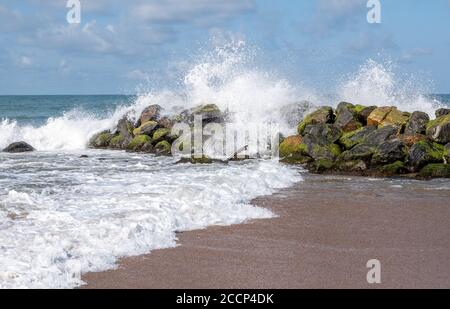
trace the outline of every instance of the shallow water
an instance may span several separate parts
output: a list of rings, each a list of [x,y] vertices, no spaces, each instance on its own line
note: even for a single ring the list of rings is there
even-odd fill
[[[23,155],[0,154],[0,288],[32,287],[37,288],[49,287],[62,288],[73,287],[81,284],[80,276],[81,272],[105,270],[114,266],[118,257],[141,254],[157,248],[176,246],[176,232],[202,228],[212,225],[227,225],[257,218],[267,218],[273,216],[270,211],[252,206],[248,202],[257,196],[271,194],[277,189],[289,186],[302,179],[296,171],[269,161],[263,162],[253,161],[238,163],[205,165],[175,164],[172,158],[167,158],[107,151],[85,151],[81,152],[39,152]],[[87,154],[89,158],[80,158],[80,154]]]

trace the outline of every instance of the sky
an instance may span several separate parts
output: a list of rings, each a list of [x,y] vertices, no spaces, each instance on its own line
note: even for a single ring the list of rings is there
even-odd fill
[[[0,94],[107,94],[134,93],[147,85],[167,85],[176,81],[203,51],[231,41],[241,40],[255,52],[254,65],[283,76],[293,83],[303,83],[319,89],[327,89],[343,76],[354,72],[369,59],[393,63],[400,74],[412,74],[418,80],[431,85],[431,91],[435,93],[450,93],[450,0],[381,0],[381,24],[367,23],[367,0],[176,0],[81,0],[81,23],[69,24],[66,18],[68,11],[67,0],[0,0]]]

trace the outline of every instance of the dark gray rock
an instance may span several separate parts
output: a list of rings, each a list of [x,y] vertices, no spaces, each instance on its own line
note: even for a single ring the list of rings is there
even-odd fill
[[[412,169],[412,171],[418,171],[424,166],[430,163],[442,163],[444,160],[444,155],[445,147],[436,143],[428,141],[420,141],[412,146],[409,151],[408,156],[407,163]]]
[[[158,105],[151,105],[147,107],[146,107],[141,114],[140,119],[139,118],[140,122],[139,125],[144,123],[148,121],[158,121],[160,117],[160,114],[162,110],[162,107]]]
[[[372,155],[371,165],[382,165],[404,160],[407,154],[407,148],[401,140],[397,139],[392,139],[394,140],[389,140],[383,143],[379,146],[376,149],[373,156]]]
[[[305,127],[304,134],[307,135],[311,135],[319,139],[325,138],[328,143],[334,143],[339,140],[339,139],[342,135],[342,132],[337,126],[329,124],[318,124],[316,125],[309,125]]]
[[[344,152],[340,155],[338,160],[342,162],[345,161],[357,161],[362,160],[367,162],[370,161],[375,151],[375,147],[365,144],[360,144],[358,145],[357,145],[351,149]]]
[[[423,134],[425,134],[426,130],[426,125],[430,120],[428,114],[418,111],[414,111],[416,112],[413,112],[409,120],[406,125],[405,132],[406,135]]]
[[[35,150],[32,146],[25,142],[21,141],[19,142],[15,142],[11,144],[3,150],[3,152],[12,153],[16,153],[31,152]]]
[[[123,139],[122,143],[124,145],[128,145],[126,144],[130,143],[133,138],[132,131],[133,133],[134,127],[132,123],[127,117],[124,117],[118,122],[117,127],[117,133],[124,138]]]
[[[342,102],[337,106],[336,113],[336,118],[334,124],[344,132],[350,132],[356,130],[363,126],[357,119],[355,111],[355,107],[352,103]]]
[[[367,120],[369,116],[372,112],[373,111],[378,107],[376,106],[370,106],[361,110],[357,115],[358,119],[363,125],[367,125]]]
[[[435,116],[436,114],[436,118],[450,114],[450,109],[445,108],[441,108],[437,110],[436,109]]]
[[[364,143],[371,146],[378,146],[390,139],[392,139],[396,137],[399,129],[393,126],[386,126],[381,128],[380,128],[371,133],[365,138]]]

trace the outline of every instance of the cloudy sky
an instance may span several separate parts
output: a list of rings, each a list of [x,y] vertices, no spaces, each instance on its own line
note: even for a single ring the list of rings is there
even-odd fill
[[[340,77],[353,72],[369,58],[379,61],[392,61],[399,72],[414,75],[418,79],[431,84],[435,93],[450,93],[450,0],[381,0],[382,24],[368,24],[367,19],[367,0],[189,0],[81,0],[81,24],[67,24],[67,0],[0,0],[0,94],[87,94],[132,93],[145,84],[169,84],[189,65],[195,55],[215,44],[238,38],[255,50],[257,65],[277,72],[293,82],[300,82],[319,87],[326,87]]]

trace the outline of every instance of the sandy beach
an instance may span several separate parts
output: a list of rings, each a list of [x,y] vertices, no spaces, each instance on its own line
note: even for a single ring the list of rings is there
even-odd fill
[[[245,224],[222,227],[212,227],[204,230],[179,233],[179,247],[154,251],[147,255],[121,259],[118,269],[99,273],[88,273],[82,278],[87,284],[82,288],[450,288],[450,192],[448,181],[433,186],[417,182],[403,186],[392,180],[309,175],[305,174],[305,181],[271,196],[254,199],[254,204],[271,209],[279,216],[273,219],[252,221]],[[366,264],[369,259],[378,259],[381,263],[381,284],[371,285],[366,282]]]

